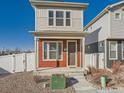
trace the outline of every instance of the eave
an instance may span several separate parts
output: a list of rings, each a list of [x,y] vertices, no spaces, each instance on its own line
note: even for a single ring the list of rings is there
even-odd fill
[[[59,38],[64,39],[64,38],[67,39],[67,38],[74,39],[80,39],[88,35],[88,33],[80,31],[30,31],[30,33],[34,35],[34,37],[46,38],[57,39]]]
[[[109,11],[110,7],[111,6],[108,6],[101,12],[93,19],[84,27],[83,31],[84,31],[93,24],[103,16]]]
[[[83,31],[84,31],[98,20],[107,13],[108,13],[108,11],[114,7],[115,7],[124,3],[124,1],[120,1],[120,2],[110,5],[109,5],[104,9],[102,10],[104,11],[102,11],[93,19],[85,26]]]
[[[51,1],[44,1],[34,0],[30,0],[30,1],[32,5],[32,6],[39,7],[59,7],[63,8],[61,7],[75,8],[79,8],[83,9],[87,8],[88,4],[89,3],[81,3],[67,2],[59,2],[53,1],[55,2]]]

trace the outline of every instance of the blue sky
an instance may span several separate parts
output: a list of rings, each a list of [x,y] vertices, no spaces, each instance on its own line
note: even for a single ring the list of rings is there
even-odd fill
[[[1,0],[0,5],[0,38],[0,49],[6,48],[10,49],[19,48],[23,50],[30,49],[34,49],[34,41],[33,36],[27,31],[34,30],[34,12],[29,2],[29,0]],[[85,10],[84,19],[84,23],[85,25],[101,11],[109,4],[115,3],[116,2],[120,0],[66,0],[64,1],[70,2],[74,2],[89,3],[89,5],[87,9]]]

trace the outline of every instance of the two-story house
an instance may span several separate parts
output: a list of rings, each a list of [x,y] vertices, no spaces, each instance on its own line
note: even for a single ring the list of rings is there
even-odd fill
[[[90,22],[84,27],[84,31],[90,33],[86,38],[85,45],[86,43],[86,53],[88,54],[99,53],[97,54],[103,53],[103,59],[98,58],[98,64],[96,65],[103,64],[101,65],[105,68],[111,68],[112,66],[112,62],[115,61],[120,60],[118,61],[124,62],[124,1],[122,1],[111,5],[109,5],[101,12]],[[99,58],[99,55],[98,56]]]
[[[81,67],[83,66],[84,58],[84,38],[85,34],[83,31],[83,12],[87,5],[86,3],[82,3],[64,2],[59,2],[59,0],[54,1],[36,0],[30,0],[31,4],[33,7],[35,11],[35,31],[31,33],[33,33],[35,40],[35,44],[36,62],[36,68],[55,67]]]

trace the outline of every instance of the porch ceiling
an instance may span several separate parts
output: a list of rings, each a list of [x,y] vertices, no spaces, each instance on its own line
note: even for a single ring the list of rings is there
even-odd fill
[[[80,38],[79,39],[86,36],[88,33],[80,31],[37,31],[35,32],[31,32],[35,37],[46,38],[78,38],[76,39]]]

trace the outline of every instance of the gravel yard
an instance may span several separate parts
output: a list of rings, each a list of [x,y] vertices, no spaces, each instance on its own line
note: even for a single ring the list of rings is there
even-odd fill
[[[37,79],[39,78],[34,77],[32,72],[26,72],[22,73],[17,73],[9,75],[1,76],[0,77],[0,93],[75,93],[75,91],[73,87],[72,86],[67,88],[63,90],[51,91],[53,90],[51,90],[49,85],[44,88],[44,83],[45,83],[49,84],[50,82],[50,77],[40,77],[40,80]]]

